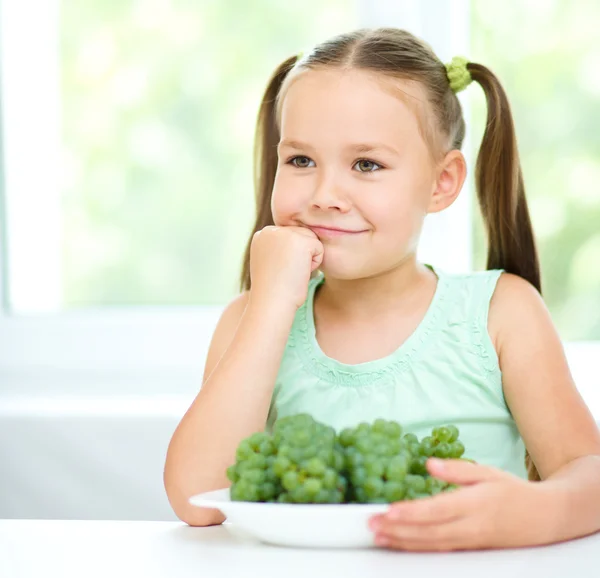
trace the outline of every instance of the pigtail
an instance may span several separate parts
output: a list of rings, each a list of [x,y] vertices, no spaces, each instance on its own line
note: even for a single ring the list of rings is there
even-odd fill
[[[469,63],[467,67],[473,80],[477,81],[483,89],[487,103],[487,122],[477,160],[475,175],[477,194],[487,234],[488,244],[487,269],[501,269],[524,278],[541,293],[541,281],[539,261],[527,204],[512,115],[507,97],[499,81],[491,71],[482,65]],[[528,452],[525,460],[530,480],[541,480]]]
[[[269,81],[261,102],[257,119],[254,146],[254,181],[256,204],[256,220],[249,239],[246,246],[240,282],[242,290],[249,290],[251,286],[250,267],[250,251],[253,235],[266,226],[274,224],[271,209],[271,198],[276,172],[278,160],[277,147],[280,137],[276,114],[277,99],[281,86],[287,75],[296,63],[298,57],[294,56],[285,60],[274,72]]]

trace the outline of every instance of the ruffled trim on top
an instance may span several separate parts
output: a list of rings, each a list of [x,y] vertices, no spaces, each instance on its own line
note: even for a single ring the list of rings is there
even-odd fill
[[[448,308],[446,307],[450,286],[448,278],[445,274],[429,266],[437,274],[438,282],[433,299],[424,317],[416,329],[398,349],[386,357],[354,365],[342,363],[325,355],[317,344],[315,331],[313,307],[315,290],[325,279],[322,273],[310,281],[307,297],[303,305],[299,308],[293,330],[288,342],[290,346],[295,348],[305,368],[321,379],[343,386],[358,387],[372,384],[392,374],[401,373],[407,369],[412,358],[422,347],[433,332],[437,331],[445,320]]]

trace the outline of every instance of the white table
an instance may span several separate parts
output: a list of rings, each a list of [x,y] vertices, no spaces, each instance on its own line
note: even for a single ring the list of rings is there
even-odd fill
[[[282,548],[260,544],[242,536],[231,526],[192,528],[176,522],[12,520],[0,520],[0,577],[5,578],[120,578],[245,577],[276,578],[324,577],[329,578],[364,578],[409,577],[464,578],[472,576],[477,578],[594,577],[600,575],[600,534],[573,541],[541,548],[499,551],[422,554],[394,552],[379,550],[309,550]]]

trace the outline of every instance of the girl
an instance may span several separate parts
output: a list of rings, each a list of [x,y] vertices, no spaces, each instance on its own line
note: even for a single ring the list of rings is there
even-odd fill
[[[257,221],[246,253],[242,278],[245,291],[227,306],[217,326],[207,358],[203,386],[172,437],[165,463],[165,486],[175,513],[191,526],[222,523],[221,513],[188,505],[190,495],[228,486],[226,473],[240,441],[284,415],[306,412],[338,429],[380,417],[399,421],[405,429],[423,437],[436,425],[456,423],[469,456],[478,463],[428,460],[429,473],[463,487],[454,492],[391,505],[388,513],[371,521],[378,545],[411,550],[442,550],[539,545],[584,535],[600,530],[600,433],[571,378],[561,343],[540,295],[540,275],[509,105],[498,79],[485,67],[459,58],[445,67],[426,44],[401,29],[358,30],[326,41],[303,58],[292,57],[281,64],[270,79],[259,113],[256,142]],[[457,276],[416,261],[417,244],[425,216],[445,209],[455,201],[465,180],[466,162],[460,151],[466,128],[456,93],[474,80],[482,86],[488,103],[487,125],[477,160],[476,186],[489,240],[488,271]]]

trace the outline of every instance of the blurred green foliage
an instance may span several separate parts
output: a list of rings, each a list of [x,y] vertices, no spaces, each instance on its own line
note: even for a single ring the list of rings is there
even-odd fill
[[[580,2],[531,0],[494,3],[474,0],[471,4],[471,59],[487,66],[499,77],[508,95],[513,111],[527,194],[542,265],[543,295],[563,340],[600,340],[600,159],[600,48],[597,24],[600,20],[600,3],[590,0]],[[478,146],[485,122],[485,104],[482,91],[473,86],[472,125],[475,129],[473,145]],[[475,253],[477,266],[484,267],[485,249],[481,223],[476,222]]]
[[[63,204],[64,226],[64,306],[121,305],[223,304],[237,292],[243,250],[253,222],[252,150],[255,118],[266,82],[278,63],[326,37],[357,26],[354,4],[347,0],[309,0],[301,4],[264,0],[249,3],[238,0],[194,2],[190,0],[86,0],[61,3],[61,44],[64,152]]]
[[[65,306],[223,304],[237,292],[242,253],[253,220],[252,143],[257,106],[275,64],[327,37],[359,25],[354,3],[349,0],[309,0],[301,4],[267,0],[249,3],[238,0],[193,2],[189,0],[89,0],[61,3],[61,44],[64,149],[63,156],[64,272]],[[512,0],[501,3],[472,1],[472,59],[490,67],[500,77],[512,103],[529,200],[542,259],[544,295],[563,339],[600,339],[600,138],[600,74],[600,48],[594,23],[600,21],[600,4],[593,2]],[[473,144],[477,145],[483,130],[485,107],[481,90],[471,89]],[[476,266],[483,267],[485,248],[480,222],[474,223]]]

